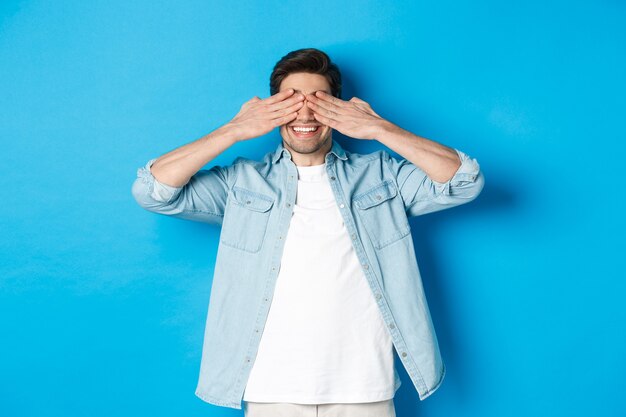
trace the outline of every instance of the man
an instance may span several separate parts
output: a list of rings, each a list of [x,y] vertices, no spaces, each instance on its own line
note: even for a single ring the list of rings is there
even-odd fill
[[[183,219],[222,225],[206,326],[197,396],[209,403],[243,410],[248,417],[304,414],[334,416],[395,416],[393,397],[400,385],[393,354],[394,347],[422,401],[436,390],[442,382],[445,372],[416,261],[408,218],[473,201],[481,191],[485,182],[477,161],[462,152],[408,132],[379,116],[367,102],[353,96],[348,102],[341,99],[341,76],[338,68],[324,52],[309,47],[288,53],[276,64],[270,78],[270,98],[248,100],[232,120],[206,136],[145,163],[131,189],[136,200],[146,210]],[[282,142],[259,161],[239,157],[230,165],[200,169],[230,146],[268,133],[279,126]],[[348,153],[332,137],[332,129],[359,140],[377,140],[403,157],[399,160],[382,150],[367,154]]]

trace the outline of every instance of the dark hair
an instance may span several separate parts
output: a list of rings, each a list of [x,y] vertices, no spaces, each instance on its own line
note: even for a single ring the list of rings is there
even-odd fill
[[[310,73],[323,75],[327,79],[330,86],[332,95],[338,98],[341,98],[342,83],[340,70],[336,64],[332,63],[330,57],[322,51],[314,48],[302,48],[304,49],[295,50],[282,57],[275,65],[270,78],[270,96],[278,93],[281,84],[284,78],[293,73]]]

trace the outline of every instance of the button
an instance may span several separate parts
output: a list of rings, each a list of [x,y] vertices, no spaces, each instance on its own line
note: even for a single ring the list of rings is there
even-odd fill
[[[340,204],[339,206],[340,208],[344,208],[344,204]]]
[[[356,234],[352,234],[351,236],[353,240],[356,240]]]
[[[363,267],[366,269],[370,268],[369,267],[369,265],[367,264],[363,264]]]
[[[407,355],[407,353],[406,352],[402,352],[401,355],[402,357],[406,357]]]
[[[389,326],[390,329],[394,329],[395,327],[396,326],[392,323],[390,323]]]
[[[292,205],[290,203],[286,203],[286,206],[289,207]]]
[[[248,200],[247,199],[246,204],[250,204],[251,202],[252,201]]]
[[[279,236],[279,240],[282,239],[282,236]]]
[[[255,332],[257,333],[260,331],[257,329],[255,329]]]
[[[335,180],[336,178],[333,176],[330,177],[331,180]]]
[[[382,298],[380,297],[382,297],[380,293],[377,293],[375,297],[377,298],[375,299],[379,299],[378,300]]]
[[[268,298],[263,299],[266,301],[268,301]]]
[[[272,267],[273,272],[276,268],[274,267]]]
[[[290,175],[290,179],[293,179],[294,178],[293,175]]]
[[[380,201],[381,197],[380,195],[376,195],[375,197],[378,201],[379,199]]]

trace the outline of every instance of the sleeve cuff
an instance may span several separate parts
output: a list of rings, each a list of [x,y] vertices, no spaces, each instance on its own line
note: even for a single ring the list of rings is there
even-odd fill
[[[466,181],[473,182],[476,178],[480,170],[480,167],[476,159],[472,158],[458,149],[455,149],[461,160],[461,165],[455,174],[450,181]]]
[[[457,149],[454,149],[459,157],[461,162],[461,164],[452,177],[446,182],[441,182],[433,180],[432,181],[436,189],[443,194],[450,194],[450,186],[461,185],[466,183],[470,183],[475,181],[480,171],[480,167],[476,159],[472,158],[465,153]]]
[[[173,198],[177,196],[180,191],[184,187],[175,187],[159,182],[152,174],[150,168],[151,166],[157,158],[152,158],[144,166],[138,169],[137,176],[141,178],[144,183],[148,185],[148,195],[155,200],[165,202],[170,202]]]

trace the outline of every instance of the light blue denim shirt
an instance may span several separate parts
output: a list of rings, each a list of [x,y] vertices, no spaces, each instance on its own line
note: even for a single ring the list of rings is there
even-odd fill
[[[183,219],[221,225],[220,237],[211,291],[196,395],[207,403],[241,410],[244,390],[255,358],[273,296],[285,241],[296,199],[298,173],[290,153],[281,142],[274,152],[269,152],[259,161],[238,157],[228,166],[216,166],[198,171],[184,187],[172,187],[157,181],[149,170],[156,157],[138,169],[131,191],[139,206],[152,212]],[[478,196],[485,183],[477,161],[455,148],[462,163],[452,178],[444,184],[430,179],[423,170],[405,159],[398,159],[382,149],[366,155],[345,151],[334,139],[332,147],[325,157],[331,187],[359,261],[392,339],[397,354],[422,400],[432,394],[442,383],[446,370],[442,360],[416,260],[408,218],[468,203]],[[396,389],[401,380],[394,367]]]

